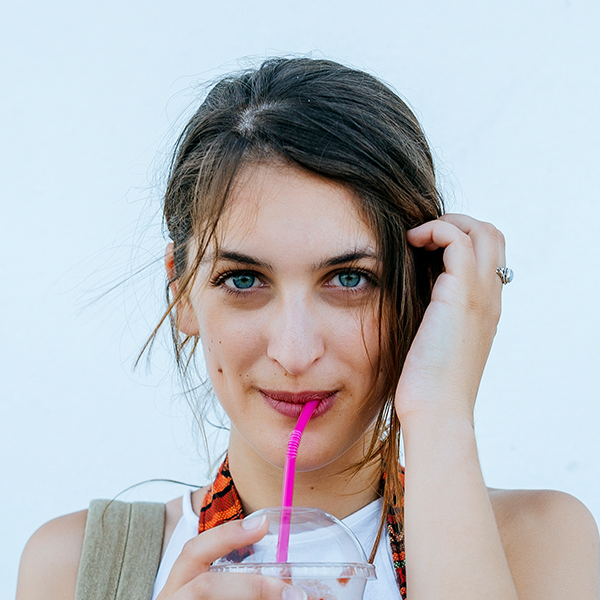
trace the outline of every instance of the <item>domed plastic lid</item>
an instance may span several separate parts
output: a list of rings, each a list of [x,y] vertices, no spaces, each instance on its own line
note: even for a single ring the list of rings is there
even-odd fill
[[[268,533],[257,543],[236,550],[214,562],[211,570],[215,571],[226,570],[230,572],[249,572],[276,576],[284,565],[296,577],[302,577],[305,570],[307,576],[314,576],[318,572],[321,577],[359,577],[367,579],[375,579],[375,571],[373,565],[368,564],[364,551],[357,538],[348,527],[335,517],[317,508],[295,507],[286,510],[290,510],[290,533],[288,563],[277,563],[276,554],[281,514],[281,507],[258,510],[247,518],[265,515],[270,523]]]

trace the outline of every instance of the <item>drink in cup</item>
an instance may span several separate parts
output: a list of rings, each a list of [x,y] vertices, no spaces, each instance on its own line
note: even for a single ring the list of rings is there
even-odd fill
[[[331,515],[317,508],[294,507],[260,509],[248,517],[266,516],[269,522],[269,529],[265,537],[256,543],[234,551],[219,559],[210,567],[210,571],[255,574],[283,579],[290,584],[303,589],[310,600],[362,600],[367,580],[376,579],[374,566],[368,563],[363,549],[355,536],[347,526]],[[282,511],[287,511],[285,522],[289,522],[289,542],[287,562],[277,562],[277,548]]]

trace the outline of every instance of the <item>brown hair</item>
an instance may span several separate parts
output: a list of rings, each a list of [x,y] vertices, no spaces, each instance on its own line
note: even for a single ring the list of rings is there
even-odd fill
[[[367,456],[356,468],[378,461],[385,466],[384,509],[402,506],[403,489],[398,472],[400,445],[400,424],[394,409],[394,394],[404,361],[430,299],[432,286],[442,267],[440,252],[429,253],[410,247],[405,239],[407,230],[441,215],[444,207],[436,186],[432,156],[417,119],[405,103],[391,89],[371,75],[330,61],[301,58],[266,60],[261,66],[223,78],[213,87],[179,137],[172,160],[165,197],[164,216],[174,246],[175,270],[179,282],[177,295],[171,298],[167,287],[168,308],[149,341],[150,344],[163,321],[169,317],[178,366],[185,372],[199,340],[179,333],[173,308],[187,295],[207,246],[212,241],[234,180],[243,167],[266,156],[279,159],[343,185],[356,197],[362,214],[375,233],[383,266],[379,297],[379,361],[374,365],[376,380],[369,400],[381,404]],[[197,249],[192,261],[188,251],[192,238]]]

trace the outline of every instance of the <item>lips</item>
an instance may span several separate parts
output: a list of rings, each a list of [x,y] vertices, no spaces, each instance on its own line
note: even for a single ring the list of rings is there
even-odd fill
[[[337,394],[337,390],[325,391],[311,391],[296,393],[282,391],[266,390],[260,389],[260,394],[269,406],[284,416],[292,418],[298,418],[302,411],[304,404],[310,401],[318,400],[319,404],[316,409],[312,418],[318,417],[328,411],[334,404]]]

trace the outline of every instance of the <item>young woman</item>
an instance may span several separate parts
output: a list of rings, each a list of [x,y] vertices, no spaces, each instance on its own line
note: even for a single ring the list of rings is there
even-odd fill
[[[365,598],[453,599],[592,600],[599,594],[599,545],[596,523],[582,503],[564,493],[492,490],[485,487],[473,430],[473,410],[478,387],[499,319],[501,291],[512,275],[505,265],[504,236],[492,226],[462,215],[443,214],[429,147],[414,115],[392,91],[370,75],[324,60],[278,59],[218,82],[180,136],[172,165],[164,212],[172,241],[166,250],[170,316],[178,362],[184,371],[201,343],[213,390],[232,423],[228,454],[214,484],[167,504],[160,567],[150,569],[152,596],[161,600],[306,598],[304,592],[278,580],[248,575],[210,573],[207,568],[218,557],[263,537],[268,525],[259,519],[239,520],[257,509],[279,505],[287,439],[306,401],[321,402],[305,431],[297,461],[295,505],[316,506],[344,520],[356,532],[377,567],[378,581],[368,583]],[[24,551],[17,600],[61,600],[75,598],[87,517],[86,510],[51,521],[35,533]],[[404,436],[405,466],[399,466],[400,428]]]

